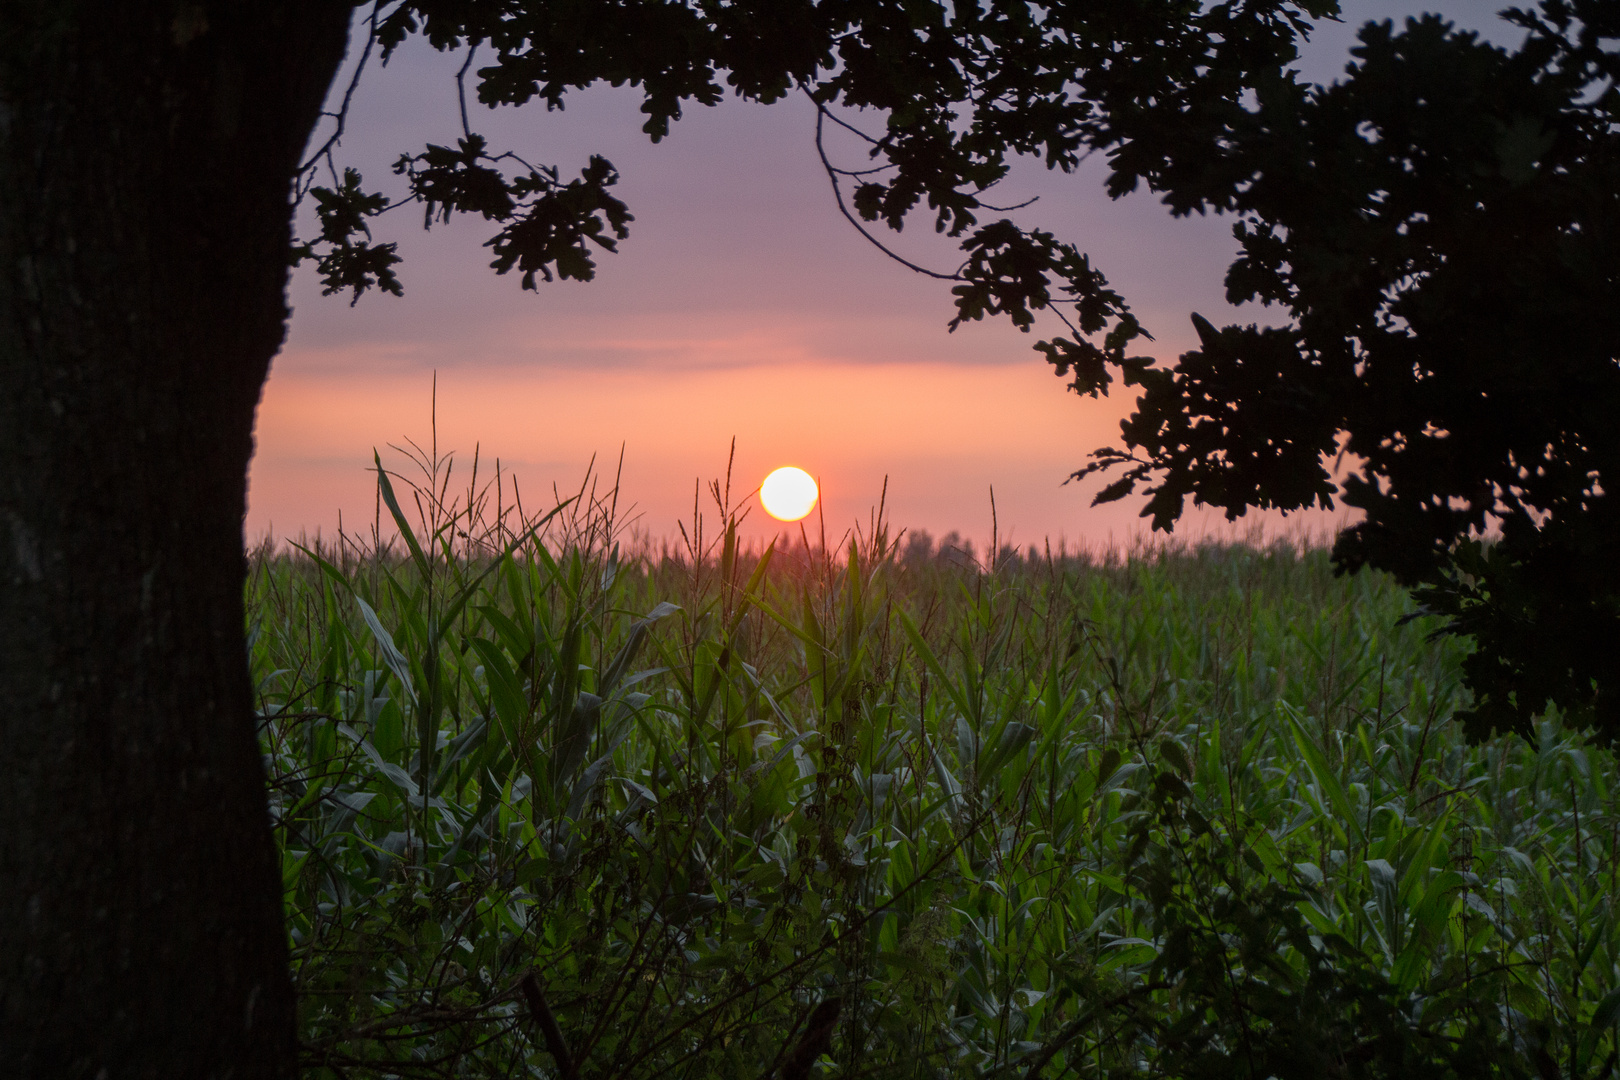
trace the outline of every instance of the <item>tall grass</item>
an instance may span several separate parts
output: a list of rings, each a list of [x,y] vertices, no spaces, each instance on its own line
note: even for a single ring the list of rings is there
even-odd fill
[[[257,553],[249,586],[251,649],[286,895],[306,1061],[315,1076],[797,1077],[1490,1075],[1599,1076],[1614,1068],[1620,957],[1613,905],[1620,836],[1611,759],[1548,723],[1538,741],[1465,746],[1449,717],[1459,704],[1457,644],[1428,641],[1395,584],[1375,575],[1335,578],[1322,551],[1234,546],[1142,549],[1127,557],[1011,557],[990,568],[931,556],[876,519],[835,548],[741,551],[723,487],[674,551],[623,550],[612,496],[587,487],[542,514],[477,481],[452,498],[446,462],[425,454],[409,484],[379,471],[380,497],[401,539]]]

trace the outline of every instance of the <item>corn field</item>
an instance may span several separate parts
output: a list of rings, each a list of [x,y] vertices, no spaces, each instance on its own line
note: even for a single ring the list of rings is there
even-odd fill
[[[1405,592],[1383,576],[1335,577],[1323,551],[1235,544],[1082,554],[1030,550],[973,562],[892,532],[879,514],[849,536],[742,550],[724,486],[671,549],[626,544],[612,496],[586,486],[542,512],[521,506],[504,483],[452,489],[447,460],[422,454],[411,480],[378,470],[380,506],[392,536],[255,553],[249,587],[250,649],[283,876],[305,1063],[310,1077],[1061,1077],[1610,1076],[1616,1064],[1620,939],[1613,908],[1620,839],[1612,757],[1549,719],[1537,739],[1466,745],[1454,723],[1462,645],[1413,619]]]

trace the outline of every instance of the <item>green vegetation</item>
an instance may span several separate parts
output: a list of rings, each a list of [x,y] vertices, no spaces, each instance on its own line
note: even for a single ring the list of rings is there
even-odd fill
[[[455,500],[444,464],[426,458],[410,521],[382,483],[404,543],[259,553],[249,578],[250,641],[291,932],[303,1054],[313,1076],[803,1077],[1048,1076],[1608,1076],[1615,1062],[1620,934],[1612,908],[1620,833],[1611,757],[1549,720],[1535,745],[1514,738],[1468,747],[1450,716],[1462,706],[1458,640],[1429,641],[1388,577],[1333,577],[1326,552],[1238,544],[1079,557],[1046,552],[968,567],[890,533],[879,518],[844,544],[742,554],[730,526],[709,537],[695,518],[681,552],[621,551],[611,501],[586,489],[545,517],[508,506],[510,489],[472,485]]]

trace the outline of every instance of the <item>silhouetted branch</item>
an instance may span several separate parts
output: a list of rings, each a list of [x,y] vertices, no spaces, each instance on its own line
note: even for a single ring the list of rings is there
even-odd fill
[[[521,979],[520,986],[531,1016],[542,1034],[548,1050],[553,1057],[564,1080],[578,1080],[578,1071],[560,1028],[547,1003],[534,972],[530,971]]]
[[[841,998],[834,997],[823,1000],[811,1013],[806,1027],[781,1071],[781,1080],[807,1080],[814,1062],[828,1049],[841,1009]]]

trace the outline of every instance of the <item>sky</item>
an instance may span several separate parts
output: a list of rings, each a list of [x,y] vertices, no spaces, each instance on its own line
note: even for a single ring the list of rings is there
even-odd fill
[[[1133,402],[1121,393],[1100,401],[1073,395],[1031,345],[1062,330],[1050,316],[1026,336],[1001,320],[945,330],[953,311],[947,285],[912,273],[875,250],[840,217],[814,147],[814,111],[803,101],[692,107],[657,146],[640,132],[639,96],[631,89],[595,88],[568,98],[566,110],[470,108],[473,130],[571,176],[596,152],[610,158],[622,175],[617,191],[637,218],[617,254],[601,254],[595,281],[542,283],[537,294],[488,269],[489,223],[462,219],[424,231],[418,207],[402,207],[372,226],[377,240],[398,241],[406,296],[324,297],[311,263],[294,272],[287,295],[294,315],[259,406],[246,529],[248,540],[333,534],[338,525],[368,533],[377,508],[373,453],[407,474],[406,440],[454,454],[457,482],[464,485],[476,449],[484,478],[497,458],[531,505],[579,487],[589,468],[619,483],[621,518],[655,543],[692,519],[695,489],[732,471],[733,494],[744,497],[777,465],[798,465],[819,479],[824,499],[811,524],[834,539],[884,502],[893,526],[985,540],[1077,547],[1129,542],[1145,533],[1140,499],[1091,507],[1099,481],[1064,483],[1094,449],[1113,442]],[[1019,217],[1077,243],[1127,299],[1155,338],[1138,351],[1168,361],[1193,346],[1192,311],[1217,323],[1266,321],[1266,310],[1234,310],[1223,298],[1222,277],[1235,249],[1227,219],[1174,219],[1145,192],[1109,201],[1099,160],[1068,176],[1023,164],[1003,186],[1003,201],[1039,200]],[[452,143],[460,132],[454,76],[463,59],[410,41],[385,69],[372,64],[358,86],[338,161],[362,169],[369,187],[392,190],[391,162],[428,142]],[[1344,24],[1321,26],[1300,66],[1320,81],[1341,71],[1360,23],[1431,9],[1506,42],[1490,3],[1347,0]],[[1324,538],[1344,518],[1336,511],[1228,523],[1189,508],[1177,538],[1246,536],[1252,528]],[[918,262],[949,269],[955,248],[918,221],[894,245]],[[756,540],[785,529],[755,507],[743,527]]]

